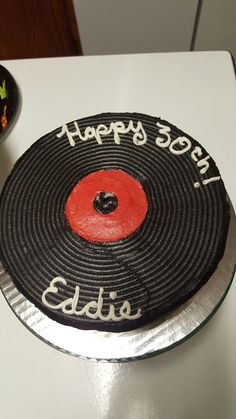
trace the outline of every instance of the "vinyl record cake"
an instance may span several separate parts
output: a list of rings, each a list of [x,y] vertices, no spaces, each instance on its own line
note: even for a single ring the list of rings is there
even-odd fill
[[[195,140],[171,124],[159,118],[136,113],[106,113],[68,123],[41,138],[32,145],[17,162],[6,182],[0,198],[0,260],[21,293],[46,315],[60,323],[83,329],[91,329],[115,332],[131,330],[146,324],[179,306],[190,298],[211,277],[224,253],[229,221],[229,207],[226,197],[226,192],[217,167],[204,148]]]

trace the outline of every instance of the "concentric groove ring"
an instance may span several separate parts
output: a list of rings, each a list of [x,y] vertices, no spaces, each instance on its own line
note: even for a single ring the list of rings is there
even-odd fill
[[[116,144],[112,132],[99,145],[95,138],[87,141],[76,140],[75,147],[70,146],[67,137],[57,138],[58,129],[39,139],[17,162],[4,187],[0,201],[0,260],[20,291],[43,312],[59,322],[81,328],[116,331],[133,329],[174,308],[186,300],[208,280],[223,255],[229,222],[229,212],[223,181],[214,182],[204,187],[194,188],[193,184],[201,178],[198,168],[188,153],[174,155],[164,148],[158,147],[155,142],[158,133],[156,122],[171,127],[171,140],[183,135],[189,139],[193,147],[200,146],[196,141],[166,121],[140,114],[113,114],[107,113],[77,121],[83,133],[87,126],[95,127],[102,123],[109,127],[111,122],[122,121],[126,127],[131,119],[136,124],[141,121],[148,139],[144,145],[134,145],[132,132],[120,134],[121,144]],[[137,179],[142,185],[148,200],[148,210],[145,220],[136,231],[124,239],[107,243],[90,242],[80,237],[70,228],[65,213],[65,204],[70,193],[79,180],[91,173],[104,169],[120,169]],[[42,304],[41,295],[57,275],[67,279],[67,287],[59,286],[59,292],[51,296],[50,301],[55,305],[68,298],[72,298],[76,285],[80,286],[80,308],[89,302],[97,299],[100,286],[104,288],[103,312],[107,314],[111,302],[109,292],[117,292],[117,299],[113,303],[117,312],[124,301],[129,300],[133,313],[141,308],[143,316],[139,319],[115,322],[70,315],[46,307]],[[207,178],[219,175],[219,171],[211,158]],[[68,123],[69,130],[74,131],[74,123]],[[207,152],[201,147],[204,157]]]

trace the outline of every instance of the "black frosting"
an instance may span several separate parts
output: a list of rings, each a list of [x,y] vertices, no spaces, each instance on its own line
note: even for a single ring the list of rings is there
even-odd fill
[[[199,169],[188,152],[181,155],[174,155],[165,148],[158,147],[155,142],[158,132],[157,121],[171,128],[171,139],[184,136],[190,139],[193,147],[200,146],[196,141],[171,124],[157,118],[135,113],[108,113],[78,120],[82,134],[87,126],[96,126],[101,123],[109,126],[110,122],[123,121],[127,127],[130,120],[141,121],[148,137],[147,143],[139,147],[133,143],[133,133],[120,134],[121,141],[119,145],[115,143],[113,133],[103,139],[100,146],[94,138],[87,141],[76,140],[73,148],[66,137],[57,138],[56,134],[60,132],[59,128],[36,141],[17,162],[6,182],[0,200],[0,258],[5,269],[9,273],[18,289],[43,312],[58,322],[80,328],[114,331],[125,331],[141,326],[178,306],[189,298],[209,279],[223,255],[229,222],[229,209],[222,180],[203,186],[201,181],[220,174],[212,158],[208,160],[210,165],[206,174],[200,175]],[[148,202],[147,216],[139,228],[125,239],[106,243],[90,242],[80,237],[70,228],[65,213],[65,204],[70,193],[79,180],[90,173],[102,169],[122,169],[139,181],[146,193]],[[124,320],[119,322],[96,320],[87,317],[64,314],[60,309],[56,311],[42,305],[41,297],[51,280],[58,276],[66,278],[69,286],[58,285],[59,293],[51,296],[52,303],[57,304],[73,295],[76,284],[81,286],[80,308],[90,301],[98,299],[99,286],[104,288],[103,314],[108,313],[110,303],[114,304],[118,314],[124,300],[129,300],[133,314],[141,307],[143,315],[139,320]],[[109,297],[111,291],[118,293],[114,302]],[[71,131],[75,130],[73,122],[67,124]],[[198,188],[193,186],[196,181],[202,185]],[[208,153],[201,147],[204,157]]]
[[[118,200],[115,194],[114,194],[110,192],[100,192],[95,198],[93,203],[95,208],[97,212],[99,212],[103,214],[107,214],[113,212],[117,208],[118,204]]]

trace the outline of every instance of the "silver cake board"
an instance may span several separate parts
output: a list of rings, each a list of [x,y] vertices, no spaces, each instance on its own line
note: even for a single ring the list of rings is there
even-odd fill
[[[209,280],[194,296],[175,310],[144,327],[127,332],[114,333],[91,330],[80,330],[73,327],[62,325],[47,317],[21,294],[17,289],[9,276],[0,265],[0,286],[8,303],[20,321],[34,334],[48,344],[61,351],[80,358],[96,360],[96,361],[125,362],[150,357],[166,351],[179,344],[195,333],[211,318],[223,301],[230,287],[235,271],[236,239],[236,217],[231,204],[231,218],[224,256],[219,264],[217,269]]]

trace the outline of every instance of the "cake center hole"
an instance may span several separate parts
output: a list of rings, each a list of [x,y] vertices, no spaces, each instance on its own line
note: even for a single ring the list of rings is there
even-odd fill
[[[97,194],[93,202],[94,207],[96,211],[103,214],[107,214],[112,212],[117,208],[118,204],[118,200],[115,194],[114,194],[110,192],[99,192],[101,193]]]

